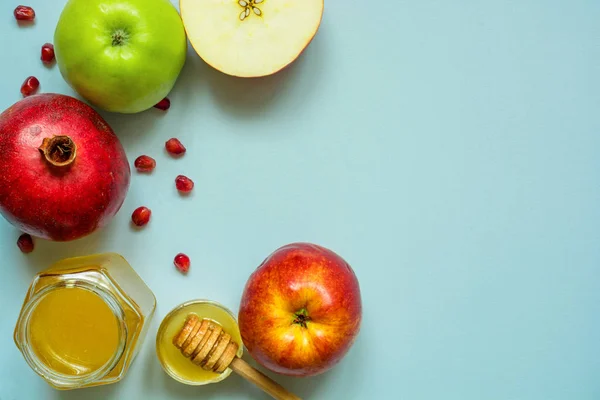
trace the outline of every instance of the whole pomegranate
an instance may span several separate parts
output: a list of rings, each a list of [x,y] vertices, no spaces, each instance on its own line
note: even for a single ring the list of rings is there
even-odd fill
[[[130,168],[123,147],[110,127],[100,115],[86,104],[72,97],[56,94],[41,94],[28,97],[18,102],[0,114],[0,212],[8,221],[21,230],[34,236],[56,241],[69,241],[83,237],[106,225],[119,210],[128,191],[130,179]]]

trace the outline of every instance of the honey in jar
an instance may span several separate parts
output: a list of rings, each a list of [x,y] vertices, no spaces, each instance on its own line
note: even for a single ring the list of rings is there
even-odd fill
[[[116,254],[104,254],[63,260],[36,275],[26,296],[15,330],[15,343],[32,369],[45,379],[49,384],[58,389],[71,389],[113,383],[122,379],[136,355],[145,336],[156,305],[154,295],[132,268],[122,257]]]

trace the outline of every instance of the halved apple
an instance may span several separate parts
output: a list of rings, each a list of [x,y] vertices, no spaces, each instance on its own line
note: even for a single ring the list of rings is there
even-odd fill
[[[322,17],[324,5],[323,0],[180,0],[180,11],[189,40],[196,51],[205,62],[221,72],[238,77],[257,77],[270,75],[279,71],[294,61],[310,43],[319,28]]]

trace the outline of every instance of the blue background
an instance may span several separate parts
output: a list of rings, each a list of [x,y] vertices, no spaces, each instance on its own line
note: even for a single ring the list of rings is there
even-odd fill
[[[166,114],[154,109],[132,117],[102,113],[122,139],[131,161],[144,152],[158,159],[157,171],[148,177],[134,173],[130,192],[121,212],[108,228],[74,244],[38,242],[35,252],[25,257],[14,244],[20,232],[0,220],[0,399],[262,399],[267,397],[234,375],[221,384],[200,388],[182,386],[164,375],[154,354],[154,335],[163,316],[175,305],[198,296],[219,301],[236,311],[247,276],[273,249],[293,241],[310,241],[332,248],[352,264],[361,282],[365,320],[358,342],[341,364],[324,376],[302,380],[277,378],[303,397],[315,399],[600,399],[600,245],[600,109],[600,2],[596,0],[346,1],[328,0],[320,32],[302,57],[289,70],[262,80],[242,80],[225,76],[206,66],[190,48],[186,65],[171,96],[172,108]],[[33,274],[60,258],[112,250],[124,254],[158,297],[157,314],[147,341],[124,382],[112,386],[61,393],[52,390],[28,368],[12,341],[12,332],[24,294]],[[40,46],[51,39],[64,0],[30,0],[38,15],[36,25],[19,29],[11,14],[17,2],[3,0],[0,6],[0,110],[20,99],[19,86],[28,74],[40,77],[42,91],[74,94],[63,81],[57,67],[45,68],[38,59]],[[131,211],[142,204],[153,209],[153,219],[147,229],[134,232],[129,223]],[[191,176],[198,185],[190,198],[179,198],[172,181],[179,172]],[[163,143],[175,135],[189,147],[185,158],[174,161],[164,153]],[[185,278],[172,267],[173,256],[182,250],[192,256],[192,272]]]

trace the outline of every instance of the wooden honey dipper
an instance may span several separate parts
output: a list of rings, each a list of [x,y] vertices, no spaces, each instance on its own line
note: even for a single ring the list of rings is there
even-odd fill
[[[191,313],[187,317],[183,326],[173,339],[173,344],[188,358],[195,364],[208,371],[223,373],[228,367],[244,378],[257,386],[277,400],[301,400],[299,397],[289,392],[273,380],[251,366],[237,356],[238,346],[232,339],[230,334],[226,333],[218,323],[207,319],[201,319],[195,314]]]

